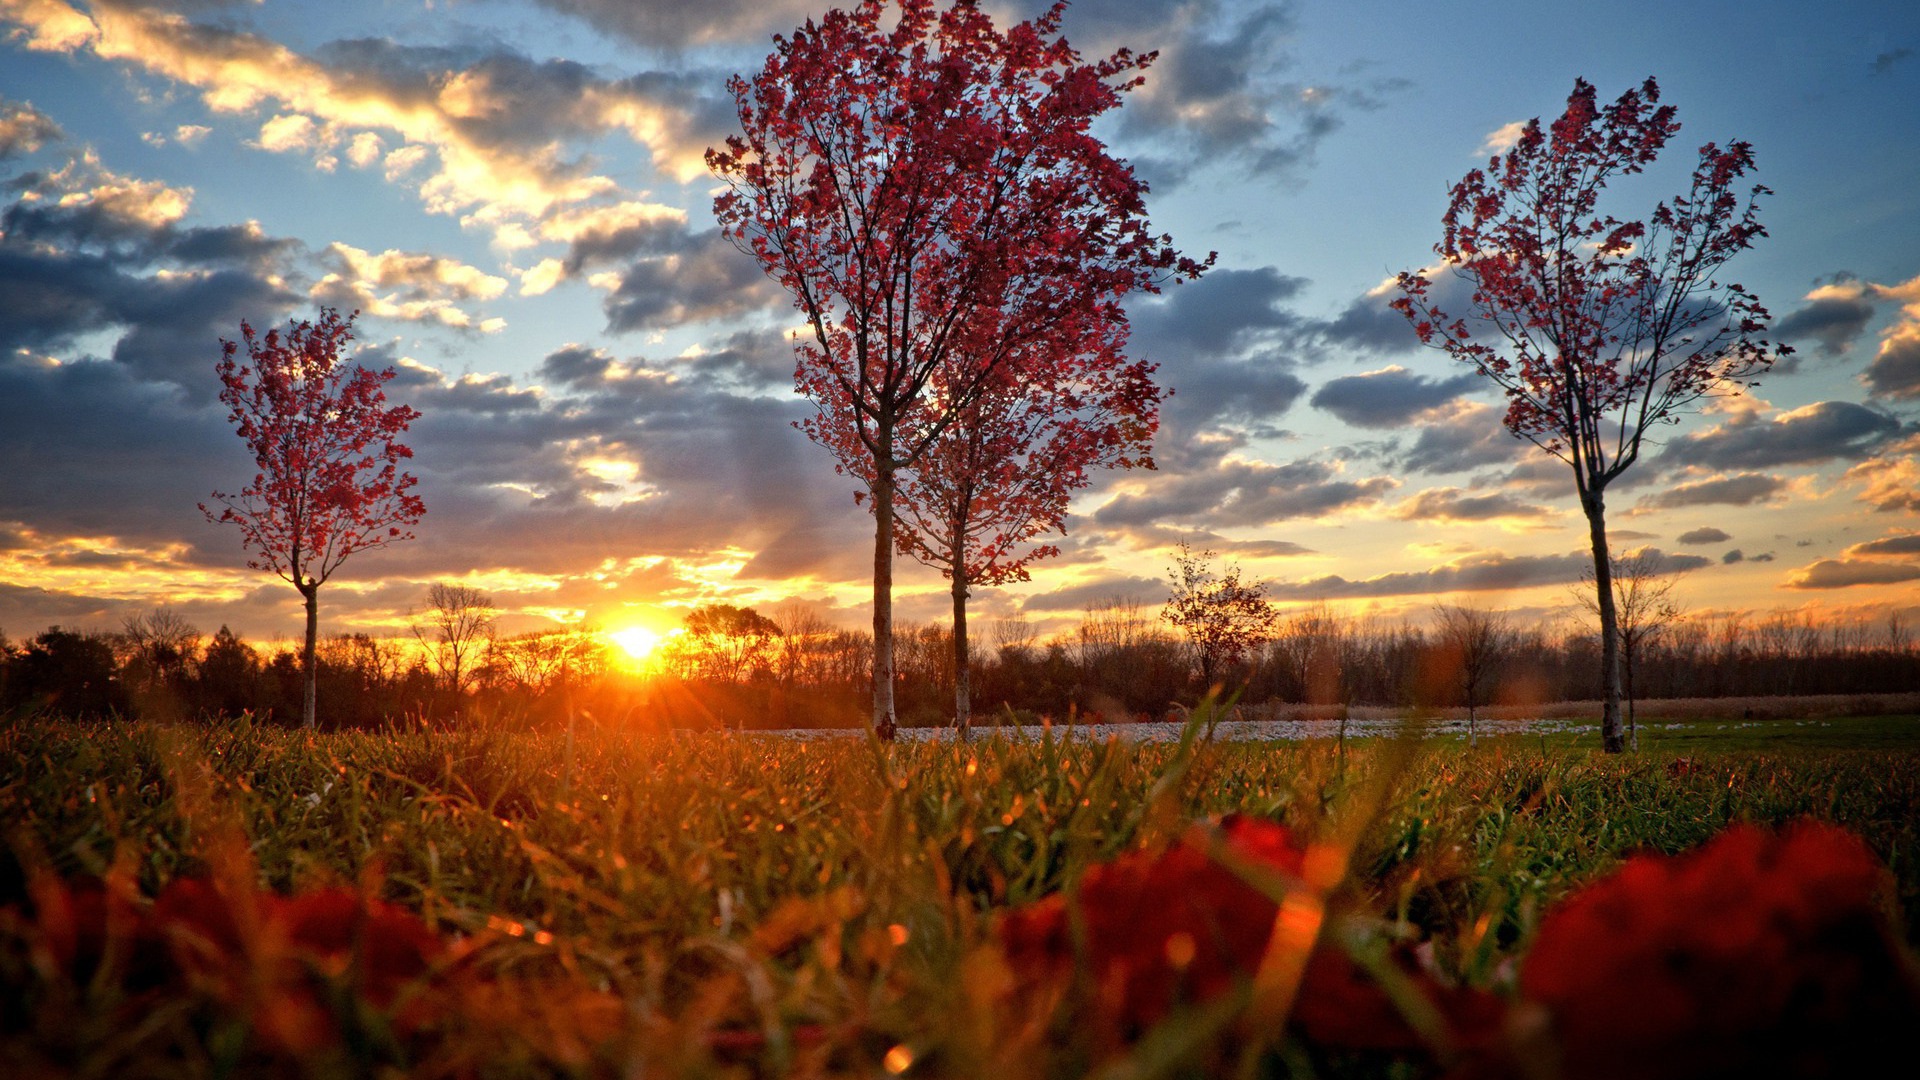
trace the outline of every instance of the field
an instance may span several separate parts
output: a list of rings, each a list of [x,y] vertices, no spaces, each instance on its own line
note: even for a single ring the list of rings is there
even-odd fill
[[[1507,1001],[1545,914],[1633,853],[1695,850],[1737,821],[1772,827],[1811,817],[1855,832],[1890,871],[1897,960],[1912,985],[1912,927],[1920,926],[1920,717],[1832,718],[1750,724],[1720,720],[1647,727],[1641,753],[1617,758],[1521,735],[1486,739],[1477,747],[1383,739],[1281,743],[1117,743],[977,739],[967,744],[609,732],[421,731],[310,736],[275,728],[21,723],[0,732],[0,811],[12,856],[0,869],[0,960],[8,987],[0,1017],[6,1075],[923,1075],[927,1076],[1448,1075],[1449,1054],[1397,1045],[1323,1047],[1297,1034],[1313,1003],[1302,989],[1293,1022],[1268,994],[1274,949],[1227,992],[1141,1012],[1026,962],[1021,927],[1031,927],[1111,863],[1172,875],[1170,851],[1204,851],[1193,889],[1219,889],[1217,862],[1287,913],[1311,896],[1315,932],[1337,940],[1401,1006],[1410,971],[1442,996]],[[1291,886],[1242,867],[1206,823],[1231,813],[1282,825],[1305,857]],[[1190,937],[1147,960],[1199,980],[1216,944]],[[327,897],[348,897],[337,930],[313,929]],[[1083,961],[1100,921],[1092,912],[1071,922]],[[1415,1001],[1410,1030],[1430,1033]]]

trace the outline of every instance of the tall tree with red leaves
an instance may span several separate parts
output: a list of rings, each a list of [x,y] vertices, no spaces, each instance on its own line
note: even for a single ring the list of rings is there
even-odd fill
[[[1472,290],[1464,317],[1443,310],[1425,273],[1402,272],[1394,306],[1410,319],[1421,341],[1444,350],[1494,382],[1507,396],[1506,428],[1570,465],[1589,532],[1602,641],[1603,745],[1608,752],[1622,751],[1620,644],[1605,520],[1605,490],[1638,459],[1648,433],[1712,395],[1737,392],[1791,349],[1764,340],[1769,314],[1751,291],[1715,278],[1727,261],[1767,234],[1758,221],[1757,202],[1768,188],[1734,189],[1755,163],[1751,143],[1703,144],[1687,191],[1657,204],[1647,219],[1622,221],[1598,209],[1609,180],[1643,172],[1680,128],[1673,106],[1660,106],[1658,84],[1651,78],[1602,109],[1591,84],[1577,79],[1565,112],[1544,131],[1537,118],[1527,123],[1517,143],[1453,187],[1436,253]]]
[[[1044,364],[1010,363],[899,479],[896,529],[899,551],[943,572],[951,582],[955,668],[955,723],[964,738],[970,729],[970,654],[966,606],[973,586],[1029,580],[1031,564],[1060,554],[1056,544],[1035,542],[1047,533],[1065,533],[1065,519],[1073,494],[1089,486],[1095,469],[1155,467],[1150,455],[1162,392],[1153,380],[1154,365],[1120,358],[1128,325],[1116,319],[1098,348],[1067,355],[1049,341]]]
[[[395,376],[392,368],[376,372],[341,359],[357,312],[342,320],[336,310],[322,307],[318,324],[302,320],[258,338],[249,323],[240,325],[249,363],[238,361],[239,344],[223,339],[218,371],[230,419],[254,456],[258,473],[238,494],[212,493],[223,508],[218,515],[204,503],[199,507],[209,520],[238,525],[253,569],[270,570],[295,586],[305,600],[303,727],[316,727],[317,591],[352,553],[412,538],[411,528],[426,511],[422,499],[411,492],[418,480],[399,466],[413,452],[398,440],[420,413],[406,405],[387,405],[383,385]]]
[[[788,290],[808,331],[796,340],[796,386],[818,409],[802,428],[864,482],[875,515],[872,725],[884,737],[894,732],[891,594],[897,475],[920,459],[995,380],[1019,378],[1001,369],[1041,367],[1086,353],[1119,362],[1109,349],[1125,295],[1204,268],[1152,233],[1145,214],[1145,185],[1088,130],[1119,103],[1153,57],[1124,51],[1087,63],[1058,34],[1065,5],[1003,31],[971,0],[940,9],[933,0],[866,0],[851,12],[835,10],[781,38],[757,75],[730,80],[743,133],[708,152],[708,165],[725,184],[714,209],[725,233]]]

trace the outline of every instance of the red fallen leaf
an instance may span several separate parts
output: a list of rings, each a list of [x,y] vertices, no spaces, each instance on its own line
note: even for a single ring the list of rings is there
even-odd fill
[[[343,888],[331,888],[278,901],[273,918],[285,924],[292,944],[331,960],[352,956],[357,963],[358,988],[377,1008],[388,1009],[402,987],[427,975],[436,961],[448,955],[448,944],[415,915]]]
[[[1309,1043],[1325,1049],[1384,1051],[1407,1057],[1440,1050],[1409,1021],[1403,1009],[1345,949],[1325,945],[1315,949],[1308,961],[1289,1024]],[[1508,1007],[1499,996],[1478,988],[1444,985],[1418,966],[1411,949],[1396,948],[1388,960],[1444,1028],[1445,1049],[1453,1056],[1484,1054],[1500,1040]]]
[[[1200,1004],[1255,976],[1269,946],[1279,908],[1273,898],[1199,847],[1183,840],[1158,854],[1134,853],[1087,870],[1073,899],[1057,894],[1006,914],[998,930],[1010,966],[1030,989],[1066,978],[1073,970],[1075,951],[1069,903],[1080,912],[1092,1022],[1108,1026],[1119,1039],[1134,1039],[1183,1004]],[[1458,1054],[1478,1054],[1499,1039],[1507,1005],[1486,991],[1444,985],[1414,963],[1410,951],[1396,951],[1391,961],[1409,988],[1430,1009],[1444,1047],[1435,1047],[1408,1019],[1388,992],[1340,946],[1322,941],[1307,960],[1289,1024],[1304,1039],[1321,1049],[1388,1052],[1404,1056],[1425,1056],[1442,1049]],[[1281,825],[1234,815],[1219,827],[1226,851],[1237,862],[1299,880],[1307,870],[1309,850]]]
[[[93,877],[64,881],[49,876],[36,879],[30,887],[32,910],[29,918],[53,966],[79,985],[95,980],[103,964],[115,965],[114,980],[130,992],[139,993],[165,983],[169,966],[164,943],[147,917],[128,895]]]
[[[1777,834],[1738,824],[1695,851],[1677,857],[1639,856],[1549,911],[1521,970],[1521,996],[1547,1010],[1567,1078],[1805,1077],[1862,1075],[1905,1042],[1920,1023],[1920,986],[1902,961],[1886,915],[1889,876],[1859,838],[1830,824],[1804,823]]]
[[[1160,854],[1133,853],[1087,870],[1073,899],[1083,921],[1086,969],[1098,1010],[1124,1032],[1137,1033],[1166,1017],[1177,1004],[1205,1001],[1254,976],[1261,962],[1278,907],[1273,900],[1194,845],[1177,841]],[[1072,970],[1075,954],[1067,898],[1057,894],[1007,914],[1000,926],[1001,940],[1013,969],[1031,979],[1055,979]],[[1306,853],[1283,826],[1233,815],[1221,823],[1221,833],[1228,849],[1247,862],[1298,876]]]

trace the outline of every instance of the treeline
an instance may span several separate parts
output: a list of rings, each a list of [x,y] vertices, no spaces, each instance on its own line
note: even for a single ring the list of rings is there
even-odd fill
[[[449,724],[480,717],[511,726],[543,726],[567,721],[697,728],[849,727],[862,723],[872,651],[870,635],[833,626],[809,608],[792,607],[770,615],[716,604],[695,610],[644,677],[615,665],[608,640],[588,628],[513,636],[416,635],[412,640],[341,634],[323,642],[318,652],[321,723],[328,728],[378,728],[395,722]],[[1215,673],[1214,682],[1246,704],[1424,708],[1541,704],[1598,697],[1598,641],[1587,629],[1513,628],[1500,612],[1455,609],[1429,626],[1344,617],[1323,604],[1286,614],[1259,645]],[[298,723],[302,687],[299,659],[291,647],[262,652],[223,627],[209,638],[163,608],[128,620],[121,632],[79,632],[55,627],[17,644],[0,635],[0,714],[181,719],[246,712],[273,722]],[[1074,630],[1043,640],[1021,619],[988,621],[972,672],[977,721],[1159,719],[1209,692],[1196,646],[1136,603],[1110,602],[1088,609]],[[1876,623],[1817,623],[1802,614],[1676,621],[1634,643],[1628,677],[1639,699],[1897,693],[1920,687],[1920,647],[1898,618]],[[911,727],[950,723],[954,675],[950,632],[942,625],[903,625],[896,636],[899,716]],[[1487,631],[1476,638],[1458,632],[1463,624]]]

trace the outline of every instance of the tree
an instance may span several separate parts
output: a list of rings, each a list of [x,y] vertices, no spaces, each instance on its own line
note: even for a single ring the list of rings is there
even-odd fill
[[[170,607],[161,606],[148,611],[125,616],[121,637],[128,652],[128,673],[147,697],[159,693],[177,691],[199,650],[200,632],[182,615]]]
[[[1729,260],[1767,233],[1758,223],[1757,200],[1769,190],[1756,184],[1743,198],[1733,188],[1755,163],[1750,143],[1704,144],[1687,192],[1657,204],[1646,220],[1622,221],[1597,209],[1609,180],[1643,172],[1679,128],[1672,106],[1658,106],[1658,86],[1652,78],[1600,110],[1591,84],[1577,79],[1564,114],[1544,132],[1537,118],[1527,123],[1516,145],[1454,186],[1436,252],[1450,271],[1473,288],[1466,318],[1443,311],[1424,273],[1402,272],[1394,305],[1412,322],[1419,337],[1492,380],[1507,396],[1506,428],[1569,465],[1589,532],[1602,637],[1603,743],[1609,753],[1625,749],[1620,716],[1621,662],[1605,520],[1605,489],[1637,461],[1647,434],[1710,395],[1736,392],[1790,349],[1762,339],[1769,315],[1752,292],[1714,277]]]
[[[1637,719],[1635,714],[1637,661],[1645,656],[1647,649],[1679,619],[1682,608],[1671,596],[1679,576],[1658,549],[1644,548],[1612,559],[1610,578],[1613,587],[1617,627],[1620,644],[1628,746],[1637,750]],[[1583,582],[1587,587],[1576,594],[1580,603],[1592,616],[1599,617],[1591,571],[1584,571]]]
[[[1173,273],[1196,277],[1204,268],[1150,232],[1144,209],[1145,185],[1088,130],[1094,121],[1118,105],[1152,58],[1123,51],[1087,64],[1058,34],[1065,4],[1002,32],[973,0],[936,11],[935,0],[864,0],[853,12],[834,10],[776,42],[759,74],[729,80],[743,133],[707,153],[708,164],[724,184],[714,211],[726,235],[786,288],[807,322],[808,335],[796,339],[796,387],[817,409],[801,427],[861,480],[874,514],[873,728],[888,738],[895,728],[891,598],[896,474],[913,465],[1008,366],[1025,369],[1118,347],[1125,335],[1120,299]],[[891,29],[881,20],[897,7]]]
[[[778,624],[753,609],[724,604],[714,604],[695,607],[684,619],[684,632],[674,639],[671,646],[691,675],[725,683],[743,683],[756,672],[767,670],[774,657],[774,647],[782,632]]]
[[[494,632],[497,608],[492,597],[475,587],[446,583],[436,583],[430,586],[424,624],[417,622],[411,627],[414,636],[426,648],[429,661],[449,692],[457,696],[463,694],[478,675],[477,659]]]
[[[202,710],[219,716],[237,716],[255,710],[260,704],[259,680],[260,662],[256,652],[223,624],[205,649],[199,667],[197,681],[197,704]]]
[[[1435,607],[1437,638],[1456,674],[1468,713],[1470,747],[1477,742],[1477,707],[1486,701],[1491,678],[1514,643],[1514,635],[1504,614],[1465,605],[1443,605]]]
[[[322,307],[318,324],[302,320],[258,338],[248,323],[240,325],[250,367],[237,361],[238,344],[224,340],[217,370],[222,383],[220,398],[254,457],[258,473],[238,494],[212,493],[224,509],[218,516],[203,503],[199,507],[209,520],[239,526],[252,569],[269,570],[294,585],[305,601],[303,726],[310,729],[317,724],[315,654],[318,626],[317,591],[351,554],[413,537],[410,529],[425,512],[424,502],[411,491],[418,480],[398,467],[413,452],[399,440],[419,412],[405,405],[387,406],[382,386],[396,374],[391,368],[378,372],[342,361],[341,350],[352,338],[353,314],[342,320],[336,310]]]
[[[1265,584],[1242,582],[1240,566],[1231,563],[1222,571],[1213,570],[1214,551],[1195,552],[1183,541],[1168,572],[1173,591],[1162,616],[1187,635],[1205,687],[1215,687],[1216,677],[1258,649],[1272,636],[1280,615],[1265,598]]]
[[[1005,368],[901,478],[897,524],[899,550],[941,571],[951,582],[955,679],[954,722],[964,739],[970,730],[971,691],[967,604],[971,586],[1030,580],[1029,565],[1059,553],[1058,546],[1033,542],[1045,533],[1065,533],[1064,522],[1073,493],[1089,485],[1094,468],[1153,468],[1150,451],[1162,393],[1152,380],[1153,364],[1125,362],[1114,350],[1052,357],[1044,363]],[[1111,327],[1123,340],[1125,323]]]

